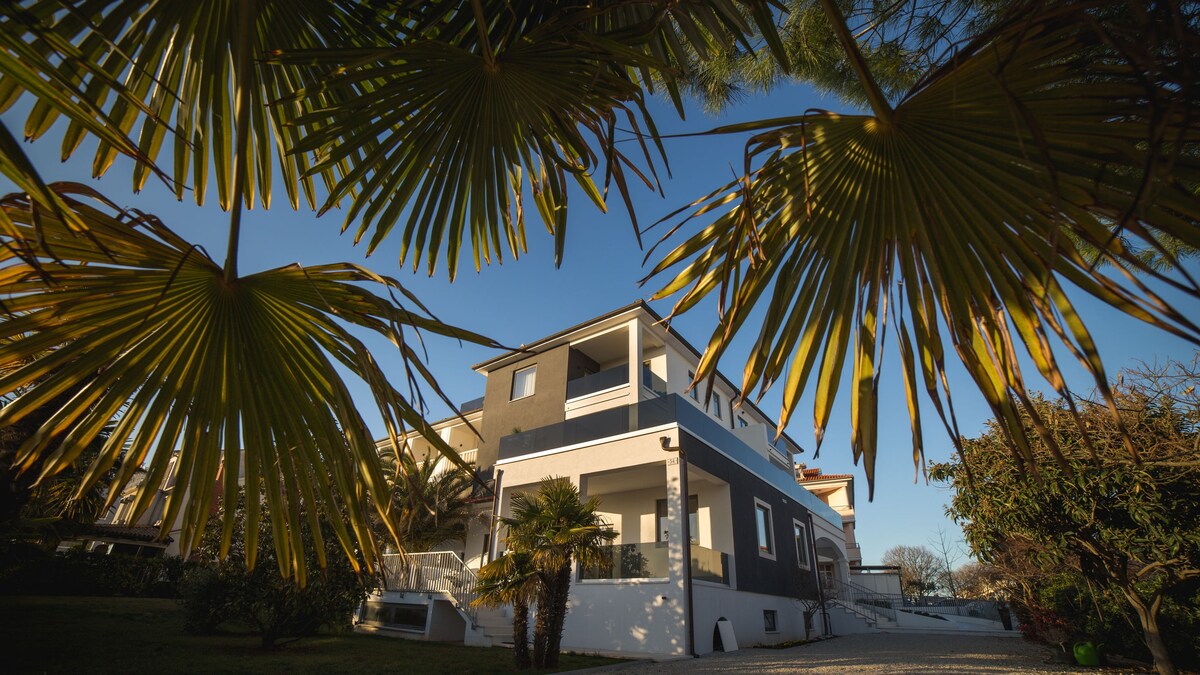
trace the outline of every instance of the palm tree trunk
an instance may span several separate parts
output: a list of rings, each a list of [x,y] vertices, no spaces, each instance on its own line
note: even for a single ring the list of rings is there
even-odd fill
[[[560,568],[555,575],[554,579],[553,600],[554,604],[551,610],[551,631],[547,639],[546,668],[558,667],[559,654],[569,598],[571,567],[569,563]]]
[[[534,668],[539,669],[545,669],[549,634],[551,630],[551,618],[553,603],[553,582],[549,583],[543,583],[538,595],[534,630],[533,647],[533,655],[532,659]]]
[[[531,665],[529,647],[528,620],[529,604],[520,598],[513,603],[513,649],[516,668],[520,670],[528,669]]]

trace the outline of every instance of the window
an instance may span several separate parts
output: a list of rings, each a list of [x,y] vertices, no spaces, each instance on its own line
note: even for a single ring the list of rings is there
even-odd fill
[[[688,393],[691,398],[695,401],[698,401],[698,387],[692,387]],[[695,372],[689,369],[688,374],[688,379],[690,385],[695,379]]]
[[[775,555],[773,538],[772,515],[771,508],[766,504],[756,498],[756,515],[757,537],[759,552],[761,556],[774,559]]]
[[[778,632],[777,621],[777,610],[763,610],[764,629],[766,633],[774,633]]]
[[[737,424],[738,428],[744,428],[749,426],[749,424],[743,416],[739,415],[737,418]]]
[[[658,528],[656,542],[667,542],[669,532],[667,499],[658,500],[656,505]],[[689,520],[688,525],[691,544],[699,545],[698,502],[698,496],[690,495],[688,501]]]
[[[412,632],[424,632],[427,625],[428,605],[386,603],[378,602],[368,602],[363,613],[363,623],[389,628]]]
[[[810,569],[810,560],[808,538],[806,526],[798,521],[793,520],[795,545],[798,565],[803,569]]]
[[[536,365],[513,372],[511,400],[515,400],[534,395],[535,389]]]
[[[723,419],[722,414],[722,402],[720,394],[713,392],[711,395],[712,407],[716,418]]]

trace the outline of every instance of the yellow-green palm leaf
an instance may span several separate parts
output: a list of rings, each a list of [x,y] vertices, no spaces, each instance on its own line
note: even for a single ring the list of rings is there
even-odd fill
[[[568,191],[573,182],[602,211],[610,184],[616,189],[637,224],[628,195],[631,176],[653,187],[653,154],[644,142],[628,157],[615,142],[619,126],[654,136],[654,126],[644,107],[643,89],[655,75],[673,84],[674,64],[718,38],[737,39],[749,33],[753,19],[771,27],[764,3],[713,0],[689,4],[506,2],[493,1],[468,3],[414,3],[411,29],[389,49],[289,50],[274,59],[282,64],[318,63],[338,68],[337,75],[308,85],[288,101],[305,101],[312,110],[295,118],[307,133],[296,149],[317,156],[312,171],[321,171],[352,161],[355,165],[331,192],[323,210],[351,197],[344,228],[357,227],[356,241],[370,232],[369,252],[389,235],[401,238],[400,260],[434,272],[442,255],[451,278],[456,273],[461,247],[469,240],[476,269],[509,253],[516,258],[525,248],[523,192],[531,191],[539,217],[555,238],[556,263],[561,260],[567,224]],[[314,97],[339,99],[335,106],[309,101]]]
[[[1192,341],[1200,341],[1200,328],[1119,264],[1097,270],[1083,248],[1197,298],[1200,289],[1184,268],[1172,276],[1148,268],[1128,242],[1167,254],[1159,240],[1173,237],[1189,247],[1200,247],[1200,214],[1196,75],[1179,56],[1200,50],[1194,29],[1159,15],[1142,15],[1144,24],[1132,28],[1098,18],[1090,5],[1058,5],[1014,21],[975,41],[884,115],[840,115],[821,111],[722,131],[758,130],[746,149],[755,171],[694,204],[688,218],[707,217],[712,221],[667,252],[652,273],[675,275],[656,297],[683,292],[674,311],[682,313],[714,290],[720,293],[722,315],[696,377],[710,377],[734,334],[747,329],[754,308],[765,310],[744,374],[743,390],[756,396],[783,379],[782,429],[810,384],[815,386],[814,429],[821,441],[846,367],[849,363],[853,453],[873,482],[878,429],[879,383],[888,326],[894,331],[913,432],[914,461],[923,456],[918,394],[925,391],[953,437],[958,438],[946,380],[945,353],[953,349],[1017,444],[1019,465],[1031,459],[1016,410],[1028,397],[1018,357],[1023,352],[1055,390],[1068,392],[1053,345],[1066,346],[1106,392],[1106,378],[1092,338],[1066,292],[1070,286]]]
[[[324,97],[300,103],[268,106],[326,73],[306,64],[267,67],[261,64],[273,50],[371,46],[386,39],[388,20],[369,4],[345,0],[151,0],[32,0],[0,8],[0,24],[12,30],[11,40],[0,42],[18,60],[24,55],[14,47],[36,36],[23,50],[59,63],[50,76],[81,94],[66,104],[26,78],[12,77],[28,64],[22,60],[10,65],[0,83],[0,111],[28,92],[38,98],[26,122],[25,135],[33,140],[43,135],[65,111],[71,119],[62,140],[63,157],[70,156],[89,132],[102,139],[92,169],[97,176],[109,169],[118,152],[130,152],[113,141],[127,134],[135,140],[139,156],[154,162],[166,148],[178,198],[191,189],[198,204],[205,200],[211,171],[222,209],[233,207],[236,175],[243,172],[242,195],[249,205],[257,194],[264,207],[269,205],[274,171],[281,172],[291,206],[298,207],[301,192],[311,206],[319,199],[313,173],[329,184],[342,166],[311,173],[308,156],[288,153],[300,133],[288,121],[311,105],[332,105],[338,100]],[[248,96],[248,143],[246,152],[238,152],[235,124],[238,96]],[[134,168],[134,189],[140,189],[152,172],[144,161]]]
[[[73,234],[58,218],[42,217],[43,240],[37,238],[27,198],[10,195],[0,205],[23,237],[5,239],[0,255],[0,293],[6,313],[0,318],[0,392],[24,391],[0,411],[0,426],[8,425],[64,392],[76,393],[18,450],[15,465],[46,478],[71,465],[102,428],[114,425],[98,457],[86,470],[79,493],[87,491],[119,458],[121,465],[108,499],[113,502],[136,468],[145,463],[148,473],[133,511],[142,514],[163,482],[172,452],[180,453],[162,525],[164,534],[182,514],[184,552],[196,545],[215,498],[236,499],[238,466],[249,494],[264,494],[283,573],[305,579],[298,505],[317,532],[317,510],[344,509],[351,529],[330,518],[344,549],[375,557],[367,510],[375,507],[387,518],[388,488],[373,441],[341,373],[347,372],[367,385],[394,444],[407,426],[421,431],[445,453],[454,454],[422,420],[418,384],[438,389],[410,342],[415,330],[490,345],[488,339],[438,322],[395,281],[351,264],[281,267],[226,282],[222,268],[150,215],[119,211],[85,187],[58,186],[58,193],[88,228],[89,237]],[[408,397],[395,389],[361,340],[365,333],[384,337],[400,352],[411,387]],[[224,546],[229,546],[233,509],[224,521]],[[248,499],[247,517],[258,519],[258,499]]]

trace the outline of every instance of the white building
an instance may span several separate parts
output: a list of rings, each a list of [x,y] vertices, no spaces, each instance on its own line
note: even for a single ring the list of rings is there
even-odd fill
[[[546,476],[567,476],[586,498],[599,497],[604,516],[619,534],[611,551],[615,561],[608,573],[575,569],[562,649],[663,657],[713,652],[718,620],[728,620],[739,645],[769,644],[806,637],[801,598],[819,598],[818,563],[841,577],[847,574],[846,529],[837,511],[797,483],[793,457],[803,450],[785,435],[775,440],[773,421],[750,403],[730,408],[739,391],[726,379],[717,377],[707,406],[703,391],[688,391],[700,354],[643,303],[635,303],[474,366],[487,379],[483,398],[462,406],[468,424],[455,417],[434,425],[444,440],[477,465],[494,490],[477,505],[493,517],[471,531],[460,550],[411,556],[409,565],[390,565],[389,589],[368,602],[364,624],[421,638],[488,644],[509,641],[511,632],[505,612],[469,609],[474,571],[501,553],[504,533],[496,529],[496,517],[508,515],[513,494],[533,490]],[[417,436],[407,442],[419,458],[432,452],[428,443]],[[685,516],[691,536],[683,540]]]

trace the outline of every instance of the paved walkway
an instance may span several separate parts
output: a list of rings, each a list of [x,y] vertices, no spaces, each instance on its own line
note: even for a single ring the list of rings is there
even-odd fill
[[[786,649],[750,649],[692,659],[653,664],[647,663],[632,664],[620,670],[633,673],[822,673],[830,675],[848,673],[925,673],[931,672],[984,674],[1003,673],[1045,673],[1078,672],[1077,668],[1052,663],[1050,650],[1018,638],[944,634],[879,633],[844,636]]]

